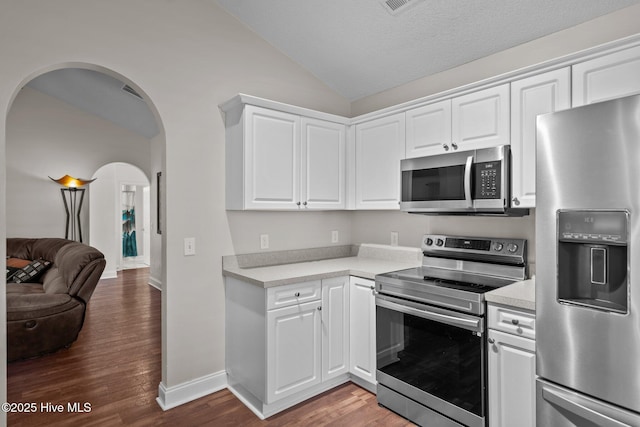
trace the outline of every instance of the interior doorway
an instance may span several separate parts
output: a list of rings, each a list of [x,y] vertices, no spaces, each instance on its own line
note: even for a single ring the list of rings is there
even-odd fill
[[[117,162],[105,165],[98,169],[92,177],[97,179],[92,183],[90,202],[90,245],[95,247],[105,254],[107,265],[103,274],[102,278],[115,278],[119,270],[146,267],[150,267],[150,236],[151,232],[150,185],[148,177],[139,168],[127,163]]]

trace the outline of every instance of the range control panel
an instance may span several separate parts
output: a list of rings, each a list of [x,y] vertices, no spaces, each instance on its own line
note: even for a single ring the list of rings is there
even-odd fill
[[[421,247],[424,255],[428,256],[461,257],[469,259],[473,259],[486,260],[494,257],[503,261],[504,257],[513,259],[513,263],[524,262],[526,255],[526,239],[496,238],[464,237],[429,234],[424,236]]]

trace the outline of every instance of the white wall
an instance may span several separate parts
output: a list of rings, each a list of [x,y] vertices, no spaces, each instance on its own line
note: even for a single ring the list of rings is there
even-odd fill
[[[64,237],[66,216],[59,185],[50,180],[48,176],[56,179],[68,174],[75,177],[89,179],[102,166],[109,163],[123,161],[133,164],[148,174],[150,161],[150,143],[147,139],[31,88],[25,86],[17,95],[7,118],[7,137],[6,154],[8,159],[6,175],[7,189],[6,201],[7,219],[7,237]],[[88,244],[91,240],[90,213],[90,199],[95,182],[86,186],[81,215],[83,241]]]

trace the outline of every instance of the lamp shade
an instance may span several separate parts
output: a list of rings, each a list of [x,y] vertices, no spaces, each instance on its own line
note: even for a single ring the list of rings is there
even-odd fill
[[[58,179],[54,179],[49,176],[50,179],[56,182],[65,187],[71,188],[75,188],[83,186],[93,182],[96,178],[89,180],[79,178],[75,178],[68,175],[66,175]]]

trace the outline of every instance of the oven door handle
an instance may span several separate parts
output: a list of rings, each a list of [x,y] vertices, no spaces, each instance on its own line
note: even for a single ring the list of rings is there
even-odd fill
[[[379,296],[376,299],[376,305],[385,308],[403,313],[417,316],[428,320],[432,320],[452,326],[459,327],[473,331],[482,332],[480,323],[480,319],[470,319],[459,317],[455,315],[451,315],[434,312],[427,309],[420,309],[389,301]]]
[[[471,191],[471,174],[472,168],[473,156],[467,156],[464,172],[464,187],[465,199],[468,208],[473,208],[473,203]]]

